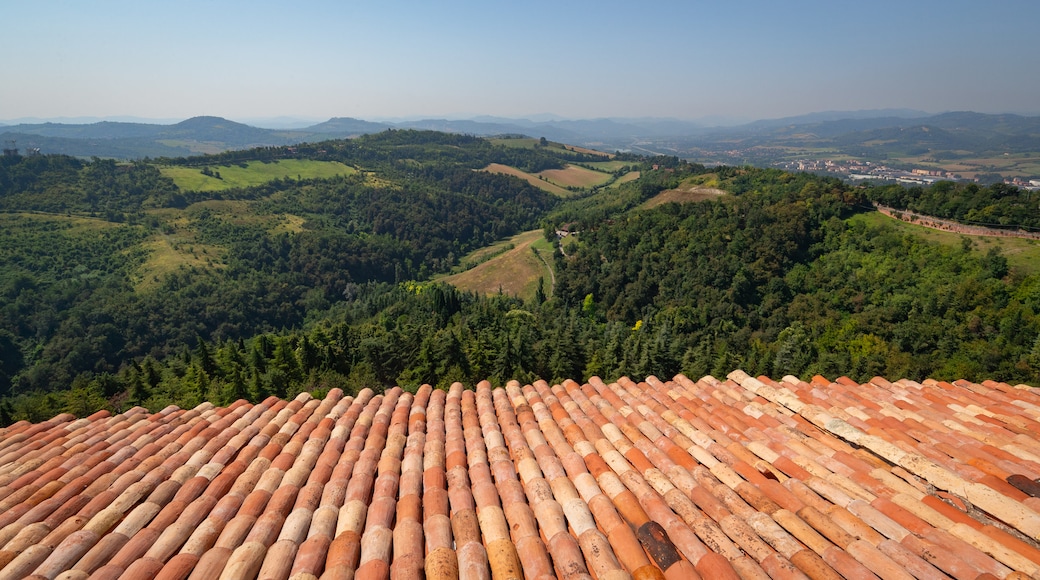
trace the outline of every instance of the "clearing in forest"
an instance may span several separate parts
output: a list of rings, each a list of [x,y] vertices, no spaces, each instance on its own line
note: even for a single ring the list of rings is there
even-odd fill
[[[253,161],[240,165],[216,165],[204,167],[165,166],[159,168],[163,175],[171,178],[180,189],[186,191],[219,191],[239,187],[247,187],[259,185],[280,178],[301,179],[330,178],[339,175],[350,175],[356,173],[356,169],[338,162],[297,159],[285,159],[271,162]]]
[[[526,181],[532,185],[549,193],[562,197],[572,196],[573,193],[559,186],[542,179],[537,176],[509,166],[496,163],[492,163],[483,169],[483,171],[494,173],[498,173],[515,176]]]
[[[665,190],[645,202],[641,205],[641,209],[647,209],[668,203],[687,203],[703,201],[725,195],[725,191],[715,188],[696,186],[685,186],[674,189]]]
[[[512,248],[463,272],[440,278],[445,282],[467,291],[472,291],[484,294],[494,294],[500,292],[507,295],[514,295],[526,300],[535,297],[539,277],[543,278],[543,290],[546,296],[550,296],[554,277],[552,266],[552,245],[544,239],[542,230],[532,230],[513,237],[505,244],[511,244]],[[489,251],[482,248],[463,259],[463,263],[470,261],[479,262],[479,253]]]
[[[188,238],[177,235],[159,234],[144,242],[141,246],[148,251],[149,256],[145,263],[138,268],[133,279],[134,287],[140,291],[152,290],[158,287],[166,276],[182,268],[195,268],[204,269],[224,267],[221,256],[225,250],[218,246],[197,243]]]

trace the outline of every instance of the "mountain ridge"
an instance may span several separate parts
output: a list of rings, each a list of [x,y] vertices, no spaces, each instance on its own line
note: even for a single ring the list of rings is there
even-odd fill
[[[626,150],[646,140],[680,153],[705,143],[733,141],[750,146],[774,144],[778,141],[853,143],[872,140],[875,133],[915,127],[933,127],[954,136],[945,144],[962,148],[987,148],[1036,149],[1040,144],[1040,117],[960,111],[933,114],[907,109],[882,109],[854,111],[828,111],[784,118],[760,120],[734,126],[711,126],[697,121],[653,117],[631,118],[551,119],[543,121],[486,116],[463,119],[432,118],[395,122],[374,122],[352,117],[334,117],[322,122],[298,128],[262,128],[216,116],[197,116],[172,124],[107,121],[86,124],[46,123],[0,125],[0,140],[12,142],[46,153],[62,153],[84,157],[96,156],[128,159],[152,156],[176,156],[264,146],[283,146],[304,142],[353,137],[393,129],[421,129],[482,136],[523,135],[607,150]],[[676,148],[667,144],[674,141],[686,144]],[[928,143],[914,143],[915,148],[927,147]]]

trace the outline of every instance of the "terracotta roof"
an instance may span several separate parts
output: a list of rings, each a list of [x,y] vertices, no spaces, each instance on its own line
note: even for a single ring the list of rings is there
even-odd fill
[[[290,402],[279,400],[150,412],[139,407],[115,416],[103,411],[81,420],[65,414],[35,425],[23,422],[0,430],[0,579],[419,578],[689,579],[694,578],[1040,578],[1040,390],[1023,385],[873,379],[865,384],[814,377],[808,384],[790,376],[777,381],[736,371],[726,378],[659,380],[520,385],[492,389],[486,382],[469,391],[456,383],[448,393],[424,386],[414,395],[397,389],[348,397],[336,389],[319,401],[304,394]]]

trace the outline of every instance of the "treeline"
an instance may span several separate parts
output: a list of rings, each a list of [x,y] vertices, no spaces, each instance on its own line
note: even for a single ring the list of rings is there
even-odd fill
[[[871,201],[900,210],[905,210],[968,224],[1000,228],[1040,231],[1040,192],[1030,191],[1002,183],[983,186],[973,183],[941,181],[927,187],[916,186],[908,187],[897,185],[867,187],[867,196]]]
[[[570,376],[580,370],[582,336],[593,333],[593,321],[562,310],[557,303],[525,303],[511,296],[478,296],[442,284],[408,282],[399,284],[371,283],[349,287],[346,299],[329,311],[329,316],[304,330],[262,333],[249,339],[221,339],[209,341],[200,335],[163,358],[150,355],[130,361],[117,370],[81,374],[71,380],[71,390],[54,392],[35,391],[4,399],[0,406],[0,418],[41,420],[60,412],[82,414],[101,407],[122,408],[140,404],[157,410],[171,404],[189,407],[207,400],[223,406],[240,398],[258,400],[270,395],[291,397],[302,391],[322,392],[336,386],[352,393],[368,386],[378,391],[396,383],[413,387],[428,382],[446,387],[457,380],[473,383],[478,376],[502,383],[513,378],[533,379],[540,376]]]

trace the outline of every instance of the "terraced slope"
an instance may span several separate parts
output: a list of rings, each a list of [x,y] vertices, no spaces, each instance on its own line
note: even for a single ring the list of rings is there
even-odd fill
[[[81,420],[65,414],[40,424],[19,423],[0,431],[0,579],[219,578],[551,578],[746,578],[1035,578],[1040,572],[1040,390],[1022,385],[873,380],[860,386],[847,379],[772,380],[735,371],[724,381],[716,378],[604,382],[520,385],[432,391],[345,394],[334,389],[321,401],[304,394],[290,402],[272,398],[255,405],[240,401],[228,407],[169,408],[154,414],[137,407],[114,417],[103,411]]]

